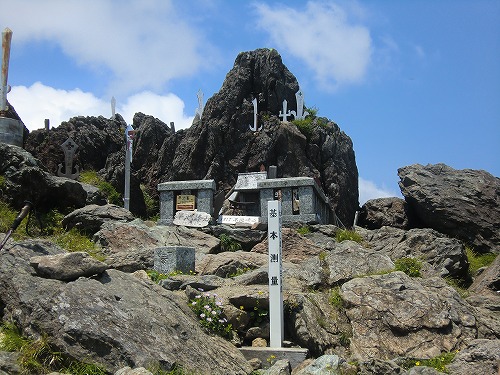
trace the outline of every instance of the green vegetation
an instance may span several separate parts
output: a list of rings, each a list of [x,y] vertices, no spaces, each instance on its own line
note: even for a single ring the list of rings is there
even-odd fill
[[[157,221],[159,218],[159,202],[155,201],[152,197],[148,192],[145,185],[141,184],[140,187],[141,190],[143,195],[146,207],[146,212],[147,216],[150,220]]]
[[[421,277],[421,273],[420,271],[422,267],[422,262],[415,258],[409,257],[405,257],[398,259],[394,262],[396,271],[401,271],[405,273],[411,277]]]
[[[475,252],[472,248],[468,247],[465,248],[468,261],[470,266],[469,268],[473,277],[480,268],[489,266],[495,259],[497,255],[492,253],[479,254]]]
[[[457,279],[450,276],[449,276],[444,277],[444,278],[448,285],[449,285],[454,288],[461,297],[465,299],[465,298],[469,296],[469,291],[467,290],[468,284],[467,286],[468,283],[463,280]]]
[[[21,224],[12,236],[16,240],[21,240],[31,236],[43,237],[55,243],[64,249],[70,252],[82,251],[87,253],[97,259],[103,261],[105,257],[90,239],[75,228],[67,232],[62,227],[63,214],[56,210],[52,210],[47,213],[40,214],[32,212]],[[3,201],[0,201],[0,232],[7,232],[12,224],[18,213]],[[27,228],[28,233],[20,228]]]
[[[363,241],[362,237],[356,232],[354,230],[340,229],[336,231],[335,237],[336,241],[340,243],[341,242],[346,240],[350,240],[355,242],[360,243]]]
[[[103,178],[98,175],[96,171],[88,170],[90,171],[82,171],[79,178],[80,182],[89,184],[94,186],[98,188],[105,196],[108,202],[119,206],[123,206],[123,201],[122,197],[110,183],[106,182]]]
[[[343,301],[340,294],[340,287],[336,287],[332,289],[331,288],[329,295],[328,300],[330,304],[334,307],[339,310],[343,309]]]
[[[232,325],[228,323],[223,314],[223,306],[221,301],[216,299],[217,295],[204,292],[196,295],[194,299],[190,300],[190,306],[197,316],[201,325],[208,331],[219,335],[226,338],[232,337]],[[199,291],[203,292],[203,290]]]
[[[297,233],[302,234],[300,235],[305,235],[311,233],[311,230],[309,226],[307,225],[303,225],[305,226],[302,226],[297,229]]]
[[[175,270],[167,274],[159,273],[158,271],[154,270],[146,270],[146,272],[149,277],[153,282],[158,283],[162,280],[167,279],[170,277],[178,275],[183,275],[184,273],[183,272],[179,270]],[[196,273],[192,271],[189,272],[190,275],[194,275]]]
[[[237,268],[236,272],[233,273],[228,275],[229,278],[236,277],[246,273],[252,270],[253,269],[249,267],[245,267],[243,268]]]
[[[11,352],[19,352],[19,356],[18,360],[22,374],[46,374],[54,371],[76,375],[106,375],[107,373],[105,369],[97,365],[72,360],[66,355],[58,350],[50,343],[45,335],[35,340],[23,336],[15,324],[11,322],[4,322],[0,327],[0,350]]]
[[[225,234],[221,234],[219,237],[221,249],[223,252],[228,251],[234,252],[235,251],[240,250],[242,249],[241,244],[229,236]]]
[[[448,373],[446,366],[451,363],[455,356],[457,352],[445,352],[440,355],[436,357],[428,359],[408,359],[402,364],[402,368],[409,369],[416,366],[422,366],[431,367],[441,372]]]

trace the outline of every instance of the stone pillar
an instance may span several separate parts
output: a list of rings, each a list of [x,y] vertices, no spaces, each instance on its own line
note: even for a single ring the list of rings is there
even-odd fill
[[[292,199],[292,189],[288,187],[285,187],[281,189],[282,197],[282,201],[281,199],[282,205],[282,215],[286,216],[291,215],[293,214]]]
[[[212,216],[213,212],[213,206],[214,190],[208,189],[200,189],[198,192],[196,206],[198,211],[207,213]]]
[[[267,216],[268,208],[268,201],[273,200],[274,200],[273,189],[265,188],[261,189],[260,190],[260,210],[261,214],[260,218],[260,222],[265,224],[268,220],[268,214]]]
[[[173,223],[174,211],[174,191],[160,191],[160,197],[159,195],[160,203],[160,219],[158,222],[159,225],[170,225]]]

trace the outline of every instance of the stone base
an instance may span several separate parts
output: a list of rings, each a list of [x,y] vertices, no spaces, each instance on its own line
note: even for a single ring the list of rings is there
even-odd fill
[[[188,274],[195,271],[195,248],[182,246],[168,246],[166,247],[159,247],[154,249],[154,270],[163,274],[168,274],[175,271],[180,271],[183,273]]]
[[[241,347],[240,351],[247,360],[258,358],[261,362],[263,368],[269,368],[275,361],[283,359],[287,359],[290,363],[292,369],[304,361],[307,357],[308,353],[308,349],[300,348],[281,348],[259,347]]]

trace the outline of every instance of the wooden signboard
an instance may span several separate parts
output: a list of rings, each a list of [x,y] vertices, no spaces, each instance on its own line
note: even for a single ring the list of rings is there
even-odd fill
[[[193,195],[178,195],[176,199],[176,210],[194,210],[195,208],[195,196]]]

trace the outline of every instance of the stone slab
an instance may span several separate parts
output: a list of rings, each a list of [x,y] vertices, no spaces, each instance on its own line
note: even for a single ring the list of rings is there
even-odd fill
[[[326,204],[328,200],[322,189],[313,178],[309,177],[290,177],[288,178],[281,178],[261,180],[257,182],[257,189],[274,189],[290,187],[296,187],[313,186],[316,191]]]
[[[261,362],[263,367],[270,367],[272,361],[273,364],[276,360],[287,359],[290,363],[292,369],[296,367],[306,359],[308,355],[308,349],[304,348],[281,348],[259,347],[241,347],[240,351],[247,360],[254,358],[258,358]]]
[[[216,189],[216,184],[214,180],[189,180],[187,181],[173,181],[165,182],[158,184],[158,191],[173,191],[190,190],[194,190],[207,189],[215,191]]]
[[[234,187],[234,191],[249,191],[258,189],[258,182],[267,179],[267,172],[254,172],[252,173],[239,173],[238,176],[237,181]]]
[[[159,247],[154,249],[154,254],[153,258],[154,262],[154,270],[163,274],[168,274],[175,271],[180,271],[183,273],[188,274],[195,271],[195,247],[177,246],[167,246],[165,247]]]
[[[211,220],[211,215],[205,212],[193,211],[178,211],[175,215],[173,222],[174,225],[191,227],[195,227],[199,228],[207,226]]]

